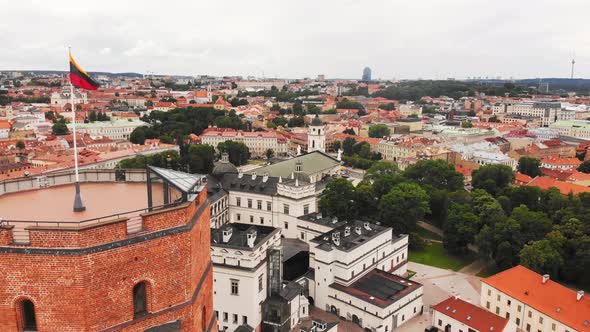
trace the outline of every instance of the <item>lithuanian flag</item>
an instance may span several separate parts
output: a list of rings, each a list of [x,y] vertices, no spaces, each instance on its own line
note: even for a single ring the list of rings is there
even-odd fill
[[[86,71],[81,68],[75,61],[70,52],[69,56],[70,64],[70,78],[72,85],[83,89],[90,90],[96,90],[101,85],[91,78]]]

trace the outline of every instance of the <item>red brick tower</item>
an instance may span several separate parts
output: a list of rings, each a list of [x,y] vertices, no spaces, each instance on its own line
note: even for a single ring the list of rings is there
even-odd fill
[[[0,296],[0,331],[80,332],[87,331],[156,331],[165,326],[167,331],[217,331],[212,304],[212,269],[210,257],[210,220],[206,189],[203,177],[154,168],[147,172],[129,171],[125,173],[110,171],[86,171],[81,173],[82,191],[88,209],[83,213],[71,212],[71,199],[73,191],[70,174],[59,174],[37,179],[24,179],[4,183],[0,192]]]

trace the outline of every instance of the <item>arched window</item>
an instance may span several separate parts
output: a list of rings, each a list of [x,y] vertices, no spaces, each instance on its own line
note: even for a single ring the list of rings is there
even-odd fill
[[[21,305],[22,315],[23,331],[37,331],[37,327],[35,310],[34,305],[30,300],[24,300]]]
[[[134,286],[133,291],[134,319],[147,313],[147,305],[146,286],[146,282],[140,282]]]
[[[202,309],[202,315],[201,330],[204,331],[206,330],[207,320],[207,311],[205,306],[203,306]]]

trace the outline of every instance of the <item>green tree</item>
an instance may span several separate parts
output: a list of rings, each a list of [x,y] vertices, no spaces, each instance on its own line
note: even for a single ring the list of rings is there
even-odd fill
[[[342,146],[344,155],[348,156],[352,156],[354,154],[354,150],[353,150],[355,143],[356,145],[356,140],[353,138],[348,137],[343,141]]]
[[[584,173],[590,174],[590,160],[585,160],[587,161],[582,162],[578,168],[577,170]]]
[[[493,259],[499,268],[504,269],[514,266],[518,263],[518,255],[523,245],[517,241],[521,238],[520,233],[520,225],[514,219],[506,218],[492,225],[484,225],[475,239],[475,243],[478,247],[479,253],[482,257]]]
[[[464,179],[463,175],[455,170],[454,166],[442,160],[422,160],[409,166],[403,173],[404,177],[415,181],[421,185],[429,185],[438,189],[445,189],[451,191],[455,191],[463,188],[464,184]]]
[[[464,128],[472,128],[473,126],[474,125],[470,122],[468,121],[464,121],[461,123],[461,127]]]
[[[274,157],[274,150],[269,148],[269,149],[266,150],[265,154],[267,159],[270,159]]]
[[[376,162],[365,172],[364,179],[371,180],[375,180],[384,175],[396,175],[400,173],[400,171],[397,165],[389,161],[382,160]]]
[[[391,111],[395,110],[395,103],[389,103],[385,104],[380,104],[379,107],[380,109],[385,110]]]
[[[66,124],[65,123],[57,122],[58,123],[54,123],[52,127],[52,131],[53,135],[57,136],[69,134],[67,133],[69,132]]]
[[[334,216],[342,220],[351,220],[356,217],[356,212],[354,206],[354,200],[356,197],[354,185],[344,178],[340,178],[329,182],[323,192],[319,202],[319,207],[323,214],[330,216]]]
[[[520,173],[528,175],[531,177],[541,176],[542,174],[540,167],[541,164],[539,160],[535,158],[525,157],[521,157],[518,162],[518,166],[517,169]]]
[[[356,135],[356,134],[353,128],[348,128],[344,130],[343,133],[346,134],[352,135]]]
[[[429,196],[419,185],[412,183],[400,183],[392,188],[390,192],[382,197],[379,203],[379,212],[380,220],[386,225],[392,227],[396,234],[407,234],[415,229],[417,221],[421,220],[425,214],[429,213]]]
[[[520,224],[521,236],[523,237],[517,242],[524,244],[530,241],[539,240],[543,238],[552,228],[552,223],[545,213],[532,211],[525,205],[521,205],[513,210],[510,217]]]
[[[371,126],[369,129],[369,137],[376,138],[381,138],[390,135],[391,131],[387,125],[383,124],[378,124]]]
[[[449,207],[447,220],[444,226],[444,232],[443,245],[448,251],[457,253],[460,252],[466,252],[468,244],[473,242],[474,238],[478,231],[479,217],[473,213],[470,206],[465,204],[454,204]]]
[[[22,140],[18,140],[20,141],[17,141],[16,146],[16,148],[21,149],[25,149],[25,144]]]
[[[250,157],[249,148],[245,144],[240,142],[236,142],[229,140],[224,142],[219,143],[217,148],[221,152],[226,152],[229,154],[229,158],[230,162],[237,166],[245,165]]]
[[[194,144],[189,146],[187,156],[187,162],[189,169],[191,173],[210,174],[213,169],[214,165],[214,154],[215,152],[213,147],[209,145],[205,144]]]
[[[511,184],[514,180],[514,175],[511,168],[508,166],[497,164],[482,166],[482,167],[472,172],[472,184],[474,188],[480,188],[495,196],[495,195],[503,190]]]
[[[96,111],[91,111],[89,115],[88,120],[89,122],[93,122],[97,121],[97,115]]]
[[[543,239],[526,244],[519,253],[520,263],[525,266],[539,273],[549,273],[556,275],[564,263],[564,261],[558,250],[552,246],[550,241],[546,239]]]

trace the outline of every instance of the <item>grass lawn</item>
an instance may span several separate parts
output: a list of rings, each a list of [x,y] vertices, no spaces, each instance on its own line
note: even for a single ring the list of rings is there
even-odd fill
[[[426,239],[430,239],[435,240],[442,241],[442,236],[439,235],[424,228],[418,226],[417,228],[416,226],[416,232],[421,238]]]
[[[460,256],[457,256],[447,253],[442,244],[443,243],[429,242],[423,250],[410,250],[408,256],[409,261],[445,269],[449,269],[456,271],[471,263],[476,259],[475,254],[468,254]]]

